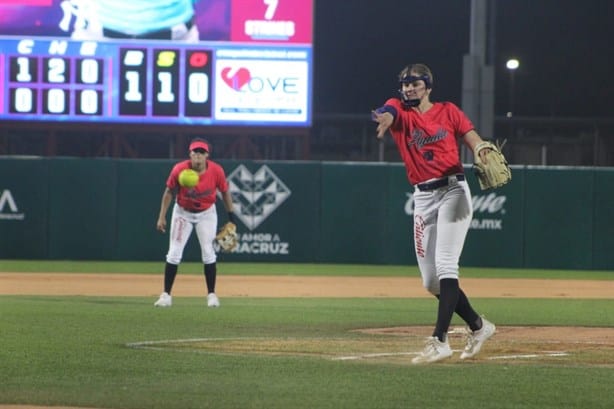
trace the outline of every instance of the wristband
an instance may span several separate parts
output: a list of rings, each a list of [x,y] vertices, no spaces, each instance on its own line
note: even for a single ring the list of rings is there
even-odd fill
[[[234,224],[236,224],[236,220],[235,217],[234,212],[228,212],[228,220]]]

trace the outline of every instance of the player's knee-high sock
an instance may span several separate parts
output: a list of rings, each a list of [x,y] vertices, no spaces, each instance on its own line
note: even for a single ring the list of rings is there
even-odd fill
[[[164,291],[170,295],[173,285],[177,272],[178,269],[178,265],[172,264],[167,262],[165,265],[164,284]]]
[[[480,329],[482,325],[482,321],[481,318],[473,308],[463,290],[459,288],[459,297],[458,302],[456,306],[455,312],[468,324],[469,328],[473,331]]]
[[[450,323],[459,298],[459,284],[457,279],[442,279],[440,282],[440,290],[437,319],[435,329],[432,335],[436,337],[442,342],[446,340]]]
[[[204,272],[207,288],[209,293],[214,293],[215,291],[216,279],[216,263],[213,263],[209,264],[205,264],[204,267]]]

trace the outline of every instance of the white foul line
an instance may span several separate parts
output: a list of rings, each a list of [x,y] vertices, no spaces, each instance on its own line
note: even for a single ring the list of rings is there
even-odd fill
[[[332,358],[332,360],[357,360],[365,358],[374,358],[381,357],[396,356],[417,355],[417,352],[401,352],[397,353],[374,353],[358,355],[348,356],[344,356]]]
[[[553,353],[530,354],[507,355],[488,357],[487,360],[508,359],[519,359],[529,358],[552,357],[556,357],[569,356],[570,354],[566,352],[551,352]]]

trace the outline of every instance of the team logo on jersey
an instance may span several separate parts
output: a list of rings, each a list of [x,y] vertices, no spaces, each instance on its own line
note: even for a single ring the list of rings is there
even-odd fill
[[[446,130],[442,128],[438,129],[434,135],[430,135],[421,129],[415,128],[412,132],[412,139],[407,141],[407,145],[409,148],[413,145],[417,145],[418,148],[422,148],[426,145],[431,144],[446,138],[448,134]],[[430,159],[427,158],[427,160],[432,160],[432,158]]]
[[[240,165],[227,177],[229,184],[229,190],[233,199],[236,214],[249,230],[253,230],[257,227],[281,205],[291,194],[290,189],[265,165],[259,168],[255,173],[251,173],[244,165]]]
[[[0,196],[0,220],[22,220],[26,217],[24,213],[20,213],[13,197],[10,190],[4,190]]]

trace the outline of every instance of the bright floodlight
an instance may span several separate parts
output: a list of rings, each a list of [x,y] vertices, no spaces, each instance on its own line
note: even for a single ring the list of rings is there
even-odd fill
[[[513,70],[517,69],[519,66],[519,61],[516,59],[511,59],[507,61],[506,66],[508,69]]]

